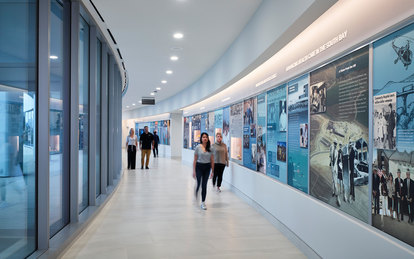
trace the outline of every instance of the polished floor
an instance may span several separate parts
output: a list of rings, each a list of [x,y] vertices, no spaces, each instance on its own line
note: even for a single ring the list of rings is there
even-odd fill
[[[63,258],[114,258],[118,259],[131,258],[306,258],[304,254],[296,247],[265,218],[232,192],[224,184],[222,193],[215,192],[209,179],[206,203],[207,211],[201,210],[194,197],[194,181],[191,166],[182,164],[181,160],[151,157],[149,170],[125,170],[119,188],[106,206],[83,233],[63,255]]]

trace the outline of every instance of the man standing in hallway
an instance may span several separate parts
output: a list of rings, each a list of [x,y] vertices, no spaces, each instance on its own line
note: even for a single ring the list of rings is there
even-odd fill
[[[153,133],[154,141],[154,146],[153,151],[154,157],[157,157],[158,156],[158,152],[159,136],[158,137],[157,132],[155,129],[154,131],[154,135]]]
[[[413,207],[414,187],[414,181],[410,179],[410,171],[407,167],[406,176],[406,177],[403,182],[403,192],[405,195],[404,199],[405,199],[406,202],[405,202],[408,214],[409,217],[408,222],[409,223],[413,222],[413,218],[414,214]]]
[[[148,131],[148,126],[146,126],[144,128],[144,132],[140,135],[140,139],[141,159],[141,169],[143,169],[144,167],[144,158],[146,155],[146,159],[145,168],[147,169],[149,169],[148,164],[149,166],[149,160],[151,153],[151,149],[155,148],[154,147],[154,138],[152,134]]]

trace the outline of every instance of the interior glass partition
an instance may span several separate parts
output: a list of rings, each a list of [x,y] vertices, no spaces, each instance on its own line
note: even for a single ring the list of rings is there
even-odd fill
[[[90,31],[88,23],[80,16],[79,47],[79,163],[78,167],[79,171],[79,212],[81,212],[88,206],[89,184],[88,164],[89,160],[88,156],[89,130],[89,37]]]
[[[37,197],[36,186],[36,115],[36,99],[37,85],[36,81],[37,65],[37,1],[33,0],[9,1],[0,0],[0,258],[24,258],[33,252],[36,248],[36,214],[37,210],[36,201]]]
[[[100,168],[101,162],[101,94],[102,72],[101,68],[102,62],[102,43],[98,38],[97,43],[97,58],[96,65],[97,69],[96,78],[96,131],[96,186],[96,197],[98,197],[101,192],[101,166]]]
[[[50,37],[50,110],[49,114],[50,122],[49,153],[50,174],[49,205],[50,237],[54,235],[62,228],[69,223],[69,177],[68,170],[63,164],[65,143],[63,139],[67,136],[64,130],[64,110],[63,105],[64,101],[64,65],[65,59],[64,52],[65,46],[63,32],[64,34],[63,5],[57,0],[51,0],[51,34],[54,37]]]

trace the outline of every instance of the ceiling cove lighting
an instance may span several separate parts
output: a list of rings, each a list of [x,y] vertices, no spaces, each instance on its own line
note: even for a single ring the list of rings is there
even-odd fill
[[[222,99],[222,103],[223,102],[227,101],[231,99],[231,97],[227,97],[227,98]]]
[[[173,37],[176,39],[181,39],[185,36],[181,33],[176,33],[172,35],[174,36]]]
[[[179,59],[178,56],[172,56],[171,55],[170,60],[175,61],[177,61]]]
[[[51,54],[50,59],[55,60],[59,59],[58,58],[58,56],[52,55]]]
[[[173,74],[173,71],[172,70],[168,70],[167,69],[166,74]]]
[[[166,80],[162,80],[161,82],[162,84],[166,84],[168,82]]]
[[[200,110],[204,110],[205,108],[206,107],[201,107]]]

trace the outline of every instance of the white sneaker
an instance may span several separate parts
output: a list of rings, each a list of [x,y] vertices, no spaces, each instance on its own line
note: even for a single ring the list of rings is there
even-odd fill
[[[221,192],[221,191],[220,187],[217,187],[217,192]]]
[[[201,207],[202,210],[207,210],[207,208],[205,204],[205,202],[202,202],[200,207]]]

